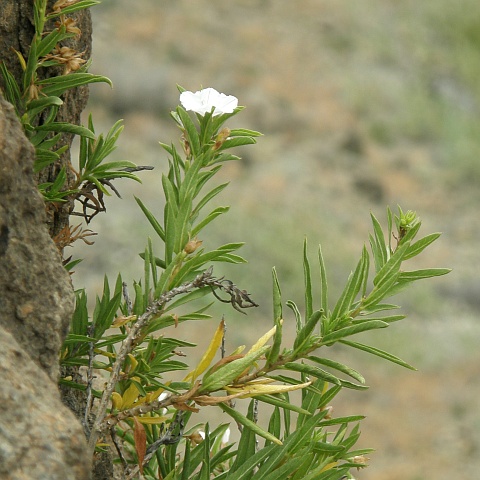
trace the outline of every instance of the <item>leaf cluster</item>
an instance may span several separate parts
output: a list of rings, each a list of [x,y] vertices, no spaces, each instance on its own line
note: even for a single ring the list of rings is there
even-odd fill
[[[191,116],[180,106],[171,115],[181,131],[183,153],[173,145],[160,144],[170,157],[168,172],[161,178],[165,204],[162,216],[157,216],[137,197],[137,202],[164,248],[160,255],[154,252],[154,243],[150,238],[143,253],[144,277],[133,285],[134,295],[132,302],[126,285],[119,276],[112,292],[107,280],[90,320],[85,292],[77,292],[77,304],[71,331],[62,350],[61,361],[65,366],[82,366],[111,373],[103,391],[65,379],[61,381],[101,399],[89,442],[94,448],[100,435],[110,432],[128,479],[141,472],[147,478],[180,479],[274,479],[279,478],[336,480],[348,475],[351,468],[365,467],[369,450],[354,449],[359,436],[360,415],[335,418],[331,416],[331,403],[343,388],[367,389],[362,373],[323,354],[327,347],[342,344],[411,369],[407,362],[390,353],[352,339],[366,331],[388,327],[406,316],[391,312],[400,308],[386,300],[417,280],[447,274],[449,269],[403,270],[404,263],[419,254],[440,236],[437,232],[416,240],[421,224],[415,213],[399,211],[396,216],[388,208],[386,234],[376,217],[371,215],[373,231],[369,238],[370,254],[365,246],[339,298],[330,305],[326,267],[320,247],[317,256],[317,272],[313,275],[306,240],[303,255],[305,293],[303,310],[293,301],[284,302],[277,273],[273,268],[273,326],[248,349],[240,347],[225,353],[226,322],[221,321],[200,361],[194,367],[187,364],[183,350],[195,345],[165,336],[165,327],[181,328],[185,321],[207,321],[206,307],[195,308],[195,302],[210,294],[238,309],[255,305],[249,294],[227,279],[214,277],[210,266],[215,262],[244,263],[244,259],[236,253],[242,243],[229,243],[207,251],[203,246],[204,230],[212,221],[227,211],[229,207],[206,208],[228,184],[206,187],[225,162],[239,158],[227,152],[230,147],[255,143],[258,132],[244,129],[231,130],[222,126],[235,113],[215,117],[210,114]],[[211,429],[208,424],[188,424],[206,406],[218,407],[240,427],[240,439],[236,445],[223,438],[229,425],[223,424]],[[96,169],[98,158],[85,140],[82,149],[82,169]],[[287,321],[294,322],[297,332],[291,344],[285,344],[283,330]],[[250,399],[246,415],[234,406],[243,399]],[[259,422],[259,412],[270,412],[268,422]],[[103,143],[108,147],[112,133]],[[285,305],[290,313],[284,316]]]
[[[18,82],[3,62],[0,62],[0,73],[3,77],[5,85],[4,97],[12,104],[28,138],[35,148],[36,156],[34,164],[34,171],[39,172],[61,159],[61,155],[67,151],[69,143],[64,140],[64,135],[79,136],[81,144],[79,164],[79,171],[74,171],[76,178],[73,185],[68,185],[66,168],[61,168],[53,181],[40,184],[39,189],[47,202],[63,202],[69,199],[80,199],[84,206],[83,216],[89,221],[92,217],[86,214],[88,207],[98,211],[103,204],[101,198],[103,194],[110,194],[106,188],[108,186],[118,195],[117,189],[109,182],[116,178],[129,178],[137,181],[141,181],[133,172],[140,170],[134,163],[126,161],[104,162],[105,158],[115,149],[115,144],[122,129],[121,122],[117,122],[108,133],[105,138],[101,135],[96,137],[91,116],[88,127],[57,121],[59,108],[63,105],[62,96],[71,89],[99,82],[111,85],[111,81],[107,77],[88,73],[90,62],[83,60],[80,53],[65,45],[65,41],[81,34],[74,21],[68,15],[101,3],[97,1],[83,0],[74,3],[68,2],[57,2],[50,13],[47,13],[47,0],[34,1],[34,21],[35,33],[26,59],[20,52],[15,51],[23,71],[22,77]],[[52,67],[58,68],[55,75],[46,75],[41,73]],[[46,29],[55,19],[57,24],[50,30]],[[95,188],[99,192],[95,198],[92,192]],[[58,75],[59,67],[63,68],[63,72]]]

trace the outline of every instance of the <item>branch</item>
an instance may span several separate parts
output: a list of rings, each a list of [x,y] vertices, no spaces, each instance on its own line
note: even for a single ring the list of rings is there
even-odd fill
[[[201,274],[197,275],[193,281],[185,283],[163,294],[148,306],[144,314],[139,317],[122,343],[98,407],[95,421],[92,428],[88,444],[92,455],[99,436],[105,429],[110,428],[124,417],[120,414],[105,421],[107,409],[116,384],[119,380],[121,369],[127,355],[131,352],[140,336],[143,328],[152,318],[162,313],[166,304],[179,295],[188,293],[192,290],[208,286],[222,290],[231,296],[229,302],[236,309],[256,306],[245,291],[240,291],[230,280],[218,279],[213,276],[213,269],[210,268]],[[166,399],[151,404],[156,409],[176,403],[184,402],[193,395],[196,390],[195,387],[184,395],[171,396]],[[144,413],[141,406],[132,409],[138,408],[138,414]]]

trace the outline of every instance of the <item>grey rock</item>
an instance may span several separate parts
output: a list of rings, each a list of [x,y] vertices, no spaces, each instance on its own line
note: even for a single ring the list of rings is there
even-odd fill
[[[89,479],[90,465],[82,427],[71,411],[61,403],[57,385],[59,349],[66,334],[73,309],[74,295],[68,274],[62,266],[61,258],[47,231],[44,203],[36,188],[33,176],[33,149],[26,138],[11,106],[0,97],[0,366],[0,478],[7,480],[34,479]]]

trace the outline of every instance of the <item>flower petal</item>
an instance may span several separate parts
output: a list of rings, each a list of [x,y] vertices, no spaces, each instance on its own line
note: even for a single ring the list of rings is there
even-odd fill
[[[233,96],[220,93],[216,90],[210,87],[193,93],[189,91],[182,92],[180,96],[180,102],[187,111],[193,111],[201,115],[205,115],[205,113],[213,111],[214,116],[226,113],[232,113],[238,105],[238,99]]]

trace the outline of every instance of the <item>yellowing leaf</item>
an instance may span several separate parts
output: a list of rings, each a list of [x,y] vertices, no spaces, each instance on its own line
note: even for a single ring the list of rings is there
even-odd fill
[[[23,70],[24,72],[26,69],[26,63],[24,58],[22,54],[18,51],[12,48],[13,52],[17,55],[18,58],[20,63]]]
[[[162,416],[158,417],[135,417],[140,423],[149,425],[152,424],[158,424],[165,423],[166,420],[168,420],[168,417]]]
[[[129,315],[131,316],[122,316],[116,317],[111,326],[114,327],[119,327],[125,325],[125,324],[136,320],[138,316],[134,315]]]
[[[258,350],[264,346],[268,341],[275,333],[277,327],[275,326],[271,329],[258,340],[251,348],[247,354]]]
[[[121,410],[122,404],[123,403],[122,396],[117,392],[113,392],[111,397],[113,406],[114,409]]]
[[[138,389],[135,384],[132,383],[127,389],[124,393],[122,397],[122,409],[126,409],[132,406],[133,404],[137,399],[139,395],[139,393]]]
[[[282,393],[305,388],[309,386],[313,382],[308,382],[300,384],[294,385],[271,385],[263,384],[256,382],[257,383],[246,384],[242,386],[226,386],[225,389],[228,393],[233,394],[240,394],[239,398],[246,398],[261,395],[266,395]]]
[[[231,356],[239,355],[240,354],[244,351],[246,347],[245,345],[240,345],[242,346],[238,346],[230,355]]]
[[[165,388],[161,387],[160,388],[154,391],[147,394],[144,401],[148,403],[153,401],[157,399],[160,395],[160,394],[164,392]],[[167,384],[169,383],[171,382],[167,382]]]
[[[138,365],[138,362],[135,357],[131,354],[129,352],[128,356],[130,363],[130,365],[128,369],[128,373],[133,373]]]
[[[216,331],[210,344],[204,354],[202,358],[196,368],[185,377],[184,381],[194,381],[209,367],[215,356],[221,344],[222,340],[225,330],[225,324],[223,319],[219,325]]]
[[[333,462],[328,464],[319,472],[321,473],[329,470],[336,466],[339,463],[337,462]]]

